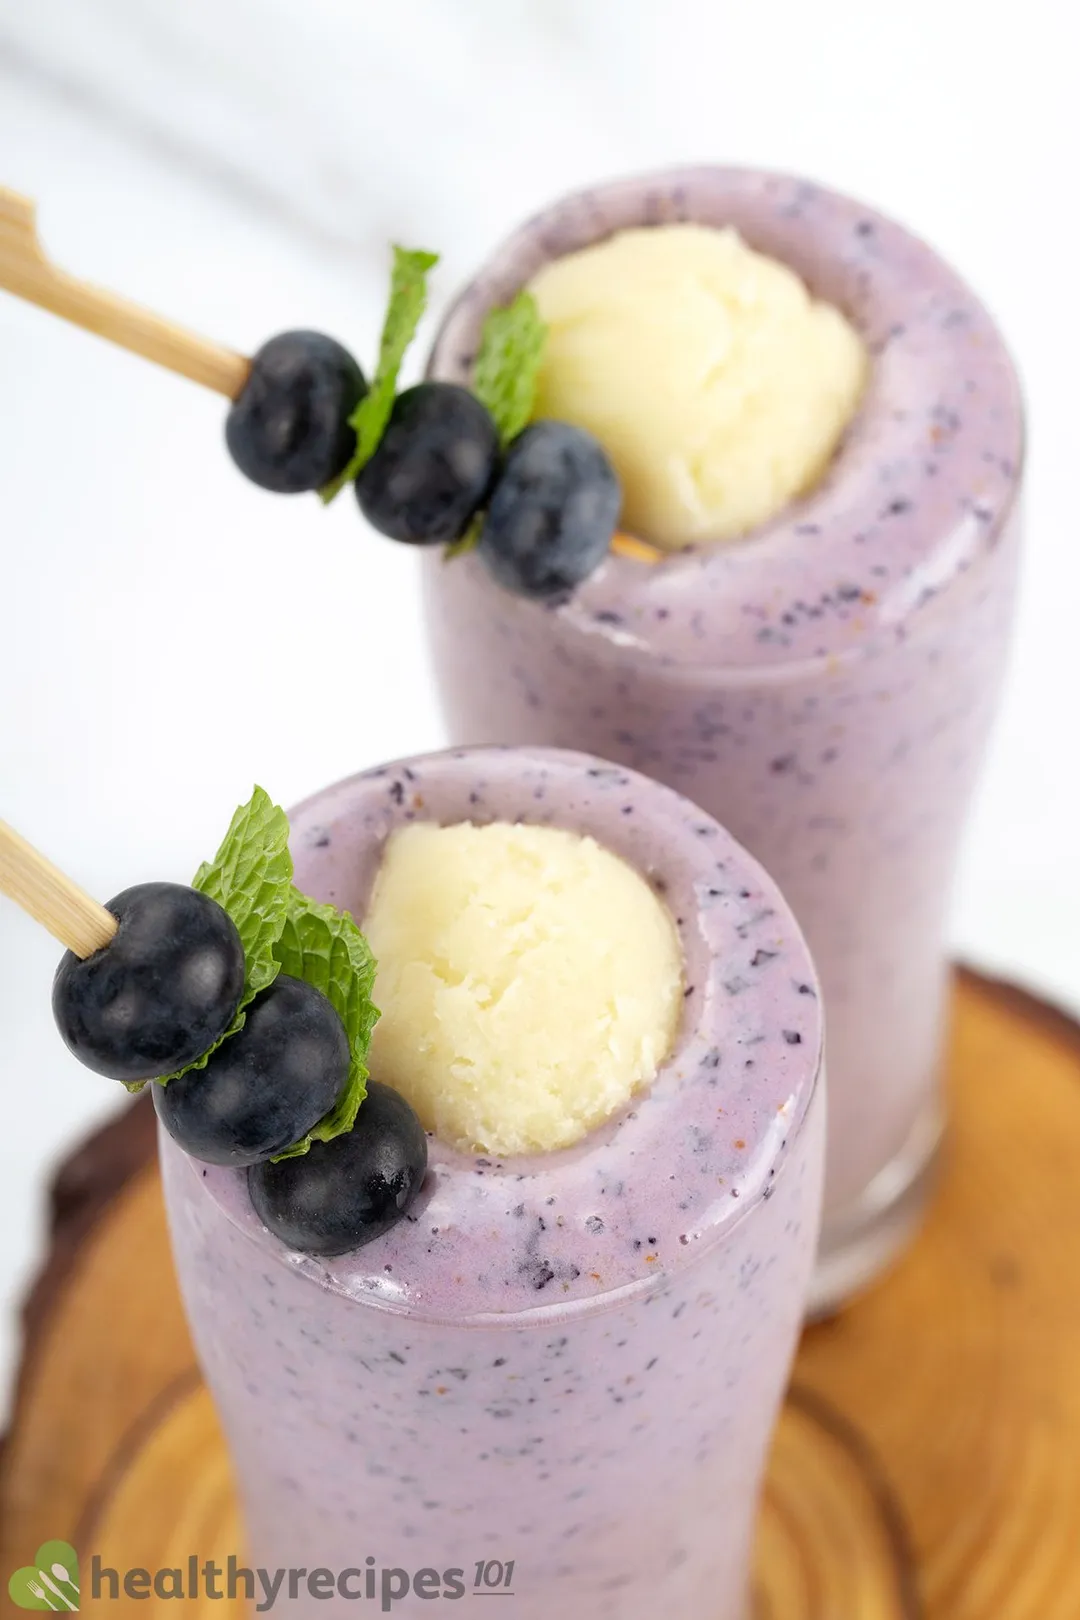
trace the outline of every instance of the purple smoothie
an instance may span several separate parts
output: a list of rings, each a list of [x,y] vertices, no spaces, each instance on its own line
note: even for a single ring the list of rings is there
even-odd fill
[[[441,378],[466,379],[486,308],[507,301],[544,263],[626,227],[680,220],[737,226],[752,246],[790,264],[817,294],[841,307],[865,337],[874,365],[864,404],[827,476],[814,493],[741,541],[677,553],[655,566],[613,555],[566,606],[550,609],[500,591],[475,557],[427,563],[426,604],[434,658],[452,741],[550,744],[585,749],[649,773],[699,801],[762,861],[784,891],[807,935],[822,981],[828,1019],[830,1099],[824,1234],[815,1298],[831,1304],[886,1260],[914,1222],[942,1128],[938,1081],[948,978],[944,934],[957,848],[997,699],[1014,601],[1023,420],[1016,378],[996,328],[962,281],[923,242],[860,204],[793,178],[705,167],[597,187],[558,204],[510,238],[481,271],[445,322],[429,369]]]
[[[292,843],[299,886],[362,917],[388,833],[409,821],[523,820],[588,832],[647,876],[675,917],[685,957],[685,1011],[670,1059],[632,1108],[565,1152],[502,1161],[463,1156],[432,1140],[429,1178],[409,1217],[381,1239],[333,1262],[284,1251],[253,1215],[243,1174],[199,1165],[162,1137],[163,1172],[176,1262],[198,1352],[224,1424],[245,1508],[250,1564],[364,1571],[366,1558],[407,1571],[461,1569],[470,1591],[478,1560],[512,1561],[517,1620],[651,1620],[664,1613],[742,1620],[752,1528],[768,1441],[794,1352],[816,1245],[824,1144],[820,1003],[806,946],[777,888],[724,830],[675,792],[621,769],[558,751],[484,749],[435,755],[364,774],[318,794],[294,814]],[[391,1607],[400,1616],[430,1615],[430,1600],[412,1594]],[[340,1596],[319,1609],[330,1617],[358,1612]],[[310,1597],[274,1606],[310,1614]]]

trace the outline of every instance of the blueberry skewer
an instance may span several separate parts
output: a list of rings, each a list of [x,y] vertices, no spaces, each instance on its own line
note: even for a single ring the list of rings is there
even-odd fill
[[[272,339],[251,358],[199,336],[138,305],[68,275],[50,262],[39,241],[33,202],[0,187],[0,287],[233,401],[226,433],[230,451],[244,474],[263,487],[286,494],[317,488],[339,474],[353,450],[347,419],[366,388],[359,366],[340,345],[316,332],[289,332]]]
[[[96,1072],[128,1083],[166,1075],[193,1062],[223,1036],[237,1011],[244,985],[244,951],[237,928],[223,907],[195,889],[172,883],[148,883],[129,888],[104,908],[5,822],[0,822],[0,887],[67,947],[54,979],[53,1010],[62,1037],[77,1059]]]
[[[68,947],[55,976],[52,1007],[63,1039],[86,1067],[126,1083],[154,1080],[153,1103],[163,1126],[185,1151],[204,1162],[249,1169],[251,1195],[266,1225],[291,1246],[327,1256],[372,1240],[403,1216],[422,1183],[427,1163],[426,1137],[407,1102],[377,1085],[367,1108],[365,1055],[376,1013],[369,1000],[375,962],[351,918],[314,903],[292,888],[285,815],[257,788],[250,803],[240,808],[215,862],[201,868],[193,886],[151,882],[128,889],[103,908],[4,822],[0,822],[0,888]],[[343,953],[352,969],[342,973]]]
[[[661,559],[656,549],[615,529],[621,497],[616,476],[601,445],[582,429],[551,421],[528,424],[545,330],[528,293],[488,317],[471,389],[430,382],[395,395],[400,362],[425,304],[425,276],[436,256],[395,249],[391,296],[377,364],[370,383],[351,354],[332,338],[314,331],[288,331],[268,340],[251,359],[196,335],[142,308],[65,274],[49,262],[37,238],[33,203],[0,187],[0,286],[223,395],[230,401],[224,436],[234,463],[253,483],[279,494],[319,491],[326,501],[352,482],[361,509],[377,531],[408,544],[473,550],[502,587],[519,595],[552,602],[567,596],[599,565],[609,550],[643,563]]]

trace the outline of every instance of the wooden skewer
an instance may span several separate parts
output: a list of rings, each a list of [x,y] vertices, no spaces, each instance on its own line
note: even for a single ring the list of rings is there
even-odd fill
[[[623,532],[616,532],[612,538],[610,549],[617,554],[631,559],[651,564],[655,564],[663,560],[665,553],[650,543]]]
[[[111,942],[118,926],[117,919],[24,839],[4,821],[0,820],[0,891],[8,895],[64,945],[82,959]]]
[[[249,358],[211,342],[133,303],[69,275],[50,264],[37,235],[35,203],[15,192],[0,186],[0,287],[147,359],[234,400],[245,385],[250,371]]]

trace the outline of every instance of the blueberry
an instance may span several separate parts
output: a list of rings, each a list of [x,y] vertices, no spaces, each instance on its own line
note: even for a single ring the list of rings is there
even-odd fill
[[[315,1142],[306,1155],[249,1169],[249,1188],[254,1208],[267,1227],[288,1247],[301,1252],[331,1256],[355,1249],[377,1238],[400,1220],[422,1184],[427,1164],[427,1138],[412,1108],[400,1094],[377,1082],[370,1082],[352,1131],[327,1143]]]
[[[334,1106],[346,1083],[350,1064],[349,1043],[340,1016],[322,992],[303,981],[280,973],[276,981],[251,1002],[243,1028],[214,1052],[203,1069],[194,1070],[153,1089],[155,1109],[166,1130],[190,1156],[210,1163],[244,1167],[258,1163],[296,1143]]]
[[[296,331],[280,334],[263,345],[253,357],[250,376],[226,417],[225,438],[231,457],[242,472],[258,486],[277,493],[292,494],[321,488],[345,468],[355,448],[356,436],[347,419],[367,390],[363,374],[352,356],[334,340],[318,332]]]
[[[497,582],[511,592],[539,600],[564,597],[593,572],[607,553],[621,507],[621,490],[615,471],[598,441],[582,428],[546,419],[530,425],[511,443],[501,475],[494,487],[477,551]]]
[[[379,532],[399,541],[421,545],[447,543],[459,538],[486,497],[495,474],[499,450],[498,432],[489,411],[465,387],[430,381],[407,390],[396,399],[383,438],[356,480],[357,499],[366,518]]]
[[[52,995],[53,1014],[63,1039],[77,1058],[94,1071],[125,1082],[165,1075],[200,1057],[229,1026],[242,994],[245,969],[243,947],[235,925],[221,906],[201,892],[178,884],[155,882],[129,888],[110,901],[107,908],[118,918],[119,928],[110,943],[83,960],[68,951],[57,968]]]

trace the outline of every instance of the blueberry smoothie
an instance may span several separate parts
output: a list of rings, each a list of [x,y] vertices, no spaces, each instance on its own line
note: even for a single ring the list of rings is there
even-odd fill
[[[671,789],[588,757],[551,750],[481,748],[421,758],[358,776],[307,800],[291,821],[296,883],[307,893],[365,918],[390,840],[415,824],[527,824],[585,834],[641,875],[669,913],[681,958],[680,1001],[673,1042],[650,1085],[571,1148],[496,1158],[430,1139],[428,1178],[405,1220],[362,1248],[334,1259],[304,1257],[283,1247],[255,1217],[243,1172],[197,1163],[162,1135],[162,1163],[175,1257],[198,1352],[226,1430],[247,1521],[249,1564],[329,1572],[321,1613],[348,1615],[372,1592],[394,1615],[429,1615],[432,1597],[454,1598],[498,1574],[521,1620],[652,1620],[662,1612],[743,1620],[753,1524],[768,1442],[791,1362],[814,1260],[824,1151],[821,1002],[805,942],[776,886],[723,828]],[[284,1591],[274,1608],[311,1613],[306,1574],[292,1604]]]
[[[737,229],[751,247],[793,268],[814,295],[841,310],[863,341],[870,366],[860,406],[836,454],[814,487],[739,538],[697,542],[652,562],[614,553],[562,606],[531,602],[500,589],[475,556],[426,565],[426,605],[434,659],[452,740],[465,743],[548,744],[586,749],[652,775],[698,801],[760,859],[782,888],[805,931],[821,976],[828,1020],[830,1095],[824,1234],[815,1291],[818,1306],[832,1304],[876,1271],[912,1230],[943,1130],[938,1081],[948,978],[943,939],[957,848],[997,700],[1013,607],[1022,447],[1021,407],[1014,370],[993,323],[958,276],[908,231],[860,204],[790,177],[703,167],[601,186],[561,201],[499,248],[450,313],[432,354],[432,376],[467,379],[484,314],[566,256],[632,228],[686,222]]]

